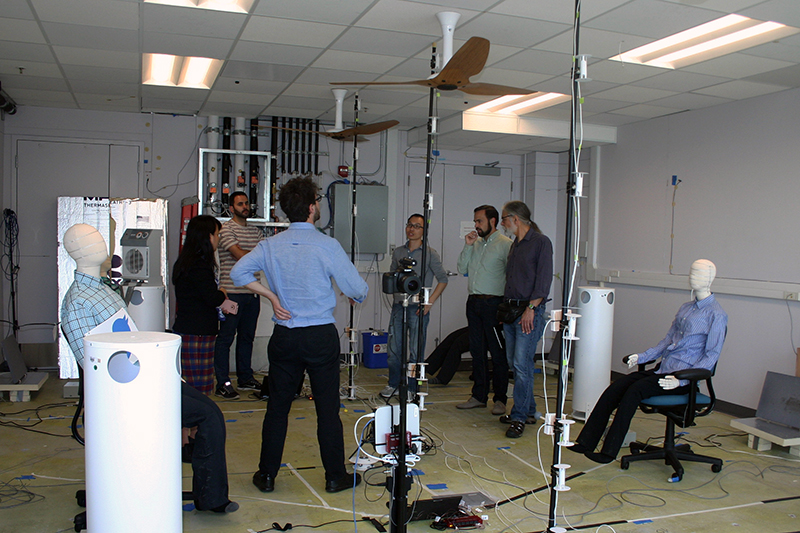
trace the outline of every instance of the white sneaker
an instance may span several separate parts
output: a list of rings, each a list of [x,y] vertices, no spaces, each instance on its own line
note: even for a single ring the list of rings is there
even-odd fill
[[[379,392],[380,396],[387,399],[397,394],[397,388],[392,387],[387,385],[386,387]]]

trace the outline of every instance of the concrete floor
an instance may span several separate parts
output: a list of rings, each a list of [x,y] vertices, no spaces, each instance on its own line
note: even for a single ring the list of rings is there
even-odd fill
[[[800,464],[781,447],[762,454],[746,448],[747,437],[734,434],[728,415],[713,413],[688,430],[686,438],[710,447],[701,451],[725,460],[722,473],[712,473],[709,465],[684,463],[686,473],[681,483],[666,482],[672,470],[660,462],[633,463],[626,472],[617,463],[596,465],[582,456],[565,451],[562,461],[570,464],[568,490],[559,494],[556,525],[577,530],[655,533],[704,532],[797,532],[800,528]],[[431,386],[421,426],[437,446],[417,463],[419,474],[408,499],[479,491],[495,500],[512,500],[493,509],[482,509],[479,514],[488,515],[485,531],[546,531],[550,495],[540,465],[548,472],[552,457],[551,439],[530,425],[521,439],[506,439],[505,428],[487,409],[457,410],[454,405],[468,399],[471,385],[467,372],[459,372],[449,386]],[[370,523],[361,521],[354,527],[352,514],[376,516],[388,529],[387,493],[380,485],[386,478],[381,470],[369,471],[356,491],[326,494],[316,441],[313,403],[305,398],[297,400],[292,409],[284,462],[273,493],[261,494],[250,481],[257,466],[264,402],[244,398],[239,400],[218,402],[228,421],[227,451],[231,499],[240,503],[240,510],[227,516],[187,509],[183,513],[184,531],[233,532],[262,531],[291,522],[298,531],[300,525],[319,526],[312,531],[377,531]],[[63,383],[53,375],[29,403],[0,403],[0,532],[72,532],[72,517],[81,511],[74,500],[75,491],[84,487],[84,449],[73,439],[25,431],[11,426],[12,421],[29,427],[37,420],[33,412],[14,414],[25,409],[66,402],[60,397]],[[386,383],[386,371],[361,368],[356,375],[360,400],[342,402],[347,453],[357,449],[352,429],[357,419],[378,406],[377,393]],[[67,436],[74,407],[70,404],[59,407],[43,407],[39,413],[45,420],[31,429]],[[664,421],[658,416],[638,413],[631,427],[641,440],[663,436]],[[427,520],[409,523],[408,532],[431,531]],[[183,465],[185,490],[190,486],[190,466]],[[537,405],[544,412],[544,401],[540,394]],[[712,435],[719,448],[704,440]],[[574,424],[573,437],[582,426]],[[537,394],[542,382],[537,378]]]

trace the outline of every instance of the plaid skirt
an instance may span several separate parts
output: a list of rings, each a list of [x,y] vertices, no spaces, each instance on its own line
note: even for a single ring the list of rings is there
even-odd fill
[[[181,372],[183,377],[188,384],[204,394],[211,395],[213,391],[214,377],[214,358],[216,335],[193,335],[181,334],[182,343],[181,348]]]

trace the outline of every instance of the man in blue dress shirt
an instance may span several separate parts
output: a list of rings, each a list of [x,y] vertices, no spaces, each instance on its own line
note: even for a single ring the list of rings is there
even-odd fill
[[[269,299],[273,305],[275,327],[268,346],[270,396],[262,430],[262,445],[259,469],[254,475],[252,483],[263,492],[271,492],[280,466],[287,431],[289,411],[299,382],[305,373],[309,375],[317,416],[317,437],[325,473],[327,492],[336,492],[353,487],[360,482],[360,474],[350,475],[345,468],[343,433],[339,412],[339,368],[340,344],[333,314],[337,298],[331,279],[352,302],[362,302],[367,296],[368,286],[336,240],[318,231],[313,224],[320,218],[318,186],[310,178],[294,178],[286,183],[279,191],[280,206],[291,222],[287,230],[260,242],[253,250],[238,261],[231,271],[231,279],[236,286],[242,286]],[[257,281],[255,274],[264,271],[271,291]]]
[[[615,460],[641,400],[652,396],[688,393],[688,380],[679,380],[670,374],[688,368],[713,369],[717,363],[725,338],[727,326],[727,315],[709,289],[716,274],[716,266],[710,261],[701,258],[693,263],[690,270],[689,283],[695,299],[682,305],[678,312],[666,337],[657,345],[639,354],[628,355],[625,359],[629,368],[661,358],[661,364],[658,370],[637,371],[617,379],[602,394],[573,446],[567,448],[599,463],[609,463]],[[616,413],[599,453],[594,451],[615,408]]]

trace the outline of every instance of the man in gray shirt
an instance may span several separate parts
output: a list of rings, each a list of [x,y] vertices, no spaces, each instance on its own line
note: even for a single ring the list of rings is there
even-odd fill
[[[447,274],[442,265],[439,254],[430,246],[426,251],[426,265],[421,265],[423,228],[425,221],[421,214],[413,214],[408,219],[405,230],[408,241],[394,250],[390,270],[395,272],[401,259],[410,258],[416,261],[414,268],[415,273],[420,276],[423,287],[431,287],[434,276],[438,282],[430,297],[429,304],[421,307],[415,303],[408,303],[408,331],[409,363],[421,363],[424,355],[418,351],[419,318],[423,319],[423,329],[421,346],[425,346],[425,335],[429,319],[430,308],[445,289],[448,281]],[[403,294],[394,294],[394,299],[389,326],[387,356],[389,371],[388,385],[379,393],[382,397],[389,398],[397,392],[401,378],[406,375],[401,368],[401,359],[403,327]],[[412,381],[409,385],[409,391],[416,392],[416,382]]]

